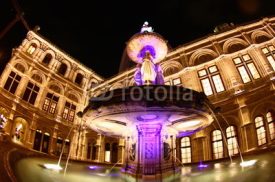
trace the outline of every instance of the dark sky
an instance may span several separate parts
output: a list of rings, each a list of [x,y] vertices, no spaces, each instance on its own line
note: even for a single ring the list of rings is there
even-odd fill
[[[232,22],[236,25],[259,19],[263,17],[275,15],[275,0],[155,0],[137,1],[125,0],[100,0],[96,1],[92,0],[76,0],[72,1],[68,0],[17,0],[20,7],[25,14],[24,17],[32,30],[36,24],[42,28],[38,32],[69,54],[104,77],[107,78],[118,73],[119,65],[125,45],[132,35],[138,32],[145,21],[148,21],[155,31],[163,36],[173,48],[207,35],[213,33],[214,27],[219,24]],[[0,41],[0,61],[1,71],[9,59],[11,53],[11,49],[19,45],[26,35],[27,31],[21,21],[18,21],[4,36]],[[0,33],[15,18],[16,12],[13,6],[12,0],[1,0],[0,7]]]

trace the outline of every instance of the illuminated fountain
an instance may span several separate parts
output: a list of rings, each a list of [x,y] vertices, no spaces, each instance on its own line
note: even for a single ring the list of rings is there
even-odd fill
[[[89,104],[82,112],[77,114],[86,122],[87,126],[95,131],[107,136],[124,138],[126,142],[124,161],[122,168],[122,172],[136,178],[147,180],[154,180],[167,177],[176,174],[178,170],[176,159],[176,142],[176,137],[188,136],[205,128],[211,124],[213,120],[211,113],[214,109],[207,98],[204,93],[181,87],[164,85],[164,81],[161,67],[159,63],[164,59],[168,51],[167,45],[167,41],[149,27],[146,21],[140,32],[131,37],[127,44],[127,52],[132,61],[137,62],[137,67],[134,76],[136,86],[122,88],[109,91],[98,96],[90,98]]]

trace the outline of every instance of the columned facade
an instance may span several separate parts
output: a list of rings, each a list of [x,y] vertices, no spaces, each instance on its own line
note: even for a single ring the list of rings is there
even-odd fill
[[[163,69],[165,78],[165,84],[189,88],[199,92],[204,92],[216,107],[221,107],[222,111],[215,116],[215,121],[209,127],[192,135],[178,138],[168,139],[174,141],[175,145],[170,153],[175,157],[177,162],[188,163],[212,160],[238,155],[240,153],[252,152],[273,145],[275,140],[275,17],[269,17],[247,24],[236,26],[224,31],[215,33],[183,45],[169,51],[165,59],[160,63]],[[11,57],[0,77],[0,112],[7,120],[0,138],[4,140],[10,140],[31,149],[47,154],[69,156],[74,159],[104,163],[123,163],[131,158],[131,154],[134,146],[129,145],[130,140],[105,136],[87,128],[83,120],[75,115],[87,106],[89,98],[110,90],[134,85],[133,76],[136,68],[130,68],[109,79],[104,78],[69,55],[38,33],[34,31],[29,31],[26,37],[18,47],[14,49]],[[138,147],[149,147],[146,143]],[[100,83],[95,88],[90,85]],[[159,151],[163,150],[164,146],[160,146]],[[148,138],[143,138],[145,142]],[[129,153],[128,157],[124,153]]]

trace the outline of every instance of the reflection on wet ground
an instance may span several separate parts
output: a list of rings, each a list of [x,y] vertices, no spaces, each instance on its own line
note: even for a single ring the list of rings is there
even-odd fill
[[[157,181],[174,182],[275,182],[275,154],[271,153],[263,153],[255,155],[244,156],[245,165],[240,165],[242,161],[240,158],[234,158],[232,164],[230,159],[216,162],[208,162],[196,164],[186,165],[184,167],[180,167],[180,174],[168,179],[159,180]],[[69,162],[66,174],[64,175],[64,169],[49,169],[45,168],[44,164],[57,164],[57,159],[41,158],[26,158],[19,161],[16,167],[20,181],[25,182],[78,182],[105,182],[109,181],[114,182],[143,181],[141,180],[136,180],[129,177],[120,172],[121,168],[117,167],[98,165],[85,163]],[[66,164],[61,162],[60,166],[62,167]]]

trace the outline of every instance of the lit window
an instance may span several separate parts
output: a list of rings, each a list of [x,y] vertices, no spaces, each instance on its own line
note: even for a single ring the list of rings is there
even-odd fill
[[[211,77],[213,78],[212,79],[213,81],[217,92],[220,92],[225,90],[221,79],[220,76],[221,75],[216,75]]]
[[[243,55],[244,62],[245,61],[251,60],[250,56],[247,54]]]
[[[168,82],[165,82],[165,85],[170,85],[170,81],[166,81]]]
[[[181,83],[181,79],[179,78],[177,78],[173,80],[173,84],[176,85],[180,85]]]
[[[262,48],[262,52],[265,54],[269,53],[269,50],[266,48]]]
[[[44,102],[43,109],[44,110],[49,112],[50,113],[54,114],[54,113],[56,109],[57,103],[59,99],[60,98],[50,93],[48,93]]]
[[[222,157],[224,157],[223,150],[223,146],[222,135],[220,130],[214,130],[212,133],[212,146],[214,159],[224,158]]]
[[[272,111],[269,111],[266,115],[267,120],[269,128],[269,132],[270,134],[271,140],[275,139],[275,113],[272,109]]]
[[[190,163],[191,161],[191,149],[190,138],[188,137],[183,137],[181,140],[181,155],[182,163]]]
[[[239,64],[243,62],[241,60],[238,56],[237,58],[234,58],[233,60],[235,64]]]
[[[204,91],[206,95],[212,95],[213,93],[212,88],[210,82],[208,78],[202,80],[201,81],[203,88]]]
[[[36,44],[32,43],[28,49],[27,51],[29,54],[33,54],[37,46]]]
[[[273,45],[272,45],[268,46],[268,47],[270,51],[274,51],[275,49]]]
[[[275,54],[274,56],[275,52],[274,53],[275,49],[273,45],[269,45],[267,49],[267,47],[262,48],[262,51],[265,55],[269,63],[273,69],[274,72],[275,70],[275,63],[274,59],[275,60],[274,58]]]
[[[25,91],[22,99],[34,105],[36,98],[38,94],[40,88],[34,84],[30,82],[29,82]]]
[[[240,74],[242,79],[244,83],[247,83],[251,81],[251,80],[244,66],[239,66],[241,67],[238,67],[239,74]]]
[[[209,71],[210,73],[214,73],[218,71],[217,66],[211,66],[210,68],[209,66]]]
[[[207,73],[205,69],[198,71],[198,73],[200,77],[208,75],[207,74]]]
[[[274,58],[270,55],[268,56],[267,57],[267,58],[274,71],[275,71],[275,63]]]
[[[17,75],[15,72],[11,71],[9,76],[4,86],[4,90],[5,89],[11,93],[13,94],[15,93],[21,79],[21,76]]]
[[[256,130],[258,141],[258,146],[260,146],[266,143],[267,142],[266,139],[266,131],[264,125],[263,117],[261,116],[259,116],[255,118],[255,122]]]
[[[239,152],[238,148],[237,135],[236,128],[233,126],[229,126],[226,130],[227,141],[229,156],[236,154],[240,153]]]
[[[260,76],[254,64],[255,63],[251,63],[247,64],[247,65],[251,73],[253,78],[256,79],[260,78]]]
[[[198,75],[199,75],[203,90],[206,95],[211,95],[215,93],[219,93],[220,92],[225,91],[225,89],[220,75],[217,66],[213,65],[215,66],[211,66],[207,68],[209,69],[203,69],[198,71]]]
[[[76,106],[68,102],[67,103],[66,101],[65,106],[63,113],[63,119],[65,119],[69,121],[73,122],[75,114]]]
[[[260,74],[259,74],[257,69],[251,58],[248,54],[246,54],[241,57],[234,58],[233,61],[236,64],[234,65],[238,65],[237,68],[244,84],[245,83],[251,82],[251,78],[256,79],[260,78]]]

